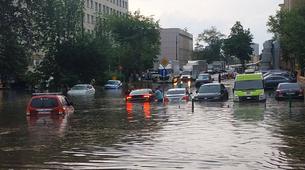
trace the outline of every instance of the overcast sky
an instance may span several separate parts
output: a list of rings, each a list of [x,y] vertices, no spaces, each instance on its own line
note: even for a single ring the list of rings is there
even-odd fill
[[[227,35],[230,33],[230,29],[236,21],[240,21],[245,28],[249,28],[254,37],[254,42],[259,43],[261,52],[263,42],[271,38],[272,34],[268,33],[266,24],[269,16],[274,14],[279,8],[279,4],[283,2],[283,0],[129,0],[130,11],[140,10],[143,15],[148,16],[152,16],[157,20],[159,20],[162,28],[187,28],[188,31],[193,34],[195,40],[198,34],[211,27],[211,26],[215,26],[218,30]]]

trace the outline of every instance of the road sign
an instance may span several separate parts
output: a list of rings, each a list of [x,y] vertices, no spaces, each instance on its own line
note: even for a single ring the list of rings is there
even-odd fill
[[[166,77],[167,75],[167,70],[166,69],[162,69],[161,71],[160,69],[160,73],[161,77]]]
[[[161,65],[165,68],[169,63],[168,59],[165,57],[163,59],[162,57],[160,64],[161,62]]]

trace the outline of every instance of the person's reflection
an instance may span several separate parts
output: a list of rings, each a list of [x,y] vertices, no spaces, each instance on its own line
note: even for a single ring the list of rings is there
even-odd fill
[[[145,102],[143,105],[144,114],[146,119],[150,119],[151,117],[150,103],[149,102]]]
[[[133,112],[132,114],[133,104],[130,102],[126,102],[126,110],[128,115],[127,116],[128,120],[132,120],[133,118]]]

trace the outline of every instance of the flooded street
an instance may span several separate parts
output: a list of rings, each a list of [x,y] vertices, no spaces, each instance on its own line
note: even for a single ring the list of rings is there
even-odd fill
[[[165,105],[156,103],[125,103],[122,92],[118,90],[103,91],[99,90],[94,98],[72,98],[76,109],[76,113],[62,117],[53,117],[47,116],[26,118],[25,113],[26,105],[31,95],[20,92],[6,91],[0,91],[0,169],[242,169],[305,169],[305,109],[303,101],[295,101],[290,114],[287,101],[276,102],[271,95],[265,103],[233,103],[231,97],[228,102],[195,103],[195,110],[192,114],[191,102],[186,103]]]

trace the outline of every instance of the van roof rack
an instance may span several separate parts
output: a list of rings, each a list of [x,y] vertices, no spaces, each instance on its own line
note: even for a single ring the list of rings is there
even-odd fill
[[[54,92],[52,93],[32,93],[32,96],[47,95],[61,95],[64,93],[58,92]]]

